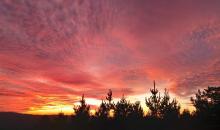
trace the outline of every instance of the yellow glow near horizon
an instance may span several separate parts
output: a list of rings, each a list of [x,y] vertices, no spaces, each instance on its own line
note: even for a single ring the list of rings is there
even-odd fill
[[[36,107],[32,107],[26,112],[24,112],[28,114],[41,115],[55,115],[61,112],[65,114],[66,115],[71,115],[75,112],[73,110],[73,106],[71,105],[61,105],[63,106],[58,105],[56,106],[48,106]]]
[[[74,110],[73,109],[74,105],[79,105],[79,102],[77,102],[72,105],[65,104],[61,102],[51,102],[43,106],[34,107],[30,107],[28,111],[24,112],[24,113],[28,114],[41,115],[56,115],[60,113],[61,112],[65,114],[66,115],[72,115],[74,114]],[[144,111],[145,115],[147,114],[149,110],[145,104],[145,100],[146,94],[141,94],[143,95],[139,95],[127,96],[126,99],[128,100],[132,103],[134,103],[136,101],[140,101],[140,103]],[[97,109],[101,103],[101,100],[100,100],[93,98],[85,98],[87,104],[92,106],[91,107],[90,114],[93,115],[94,115]],[[191,105],[187,105],[184,100],[182,100],[180,101],[181,105],[181,113],[184,109],[188,109],[191,112],[196,109]],[[113,102],[115,102],[115,103],[120,100],[119,98],[115,98]],[[113,116],[113,111],[111,111],[110,114],[110,116]],[[149,95],[146,96],[149,97]]]

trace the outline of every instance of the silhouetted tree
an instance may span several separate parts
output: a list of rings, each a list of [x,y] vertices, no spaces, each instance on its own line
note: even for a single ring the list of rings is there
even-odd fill
[[[183,130],[187,130],[192,129],[193,123],[194,123],[193,120],[194,122],[193,117],[188,109],[184,109],[182,113],[180,115],[180,119],[179,117],[180,121],[179,119],[181,126],[181,127]],[[196,129],[200,129],[198,128],[193,128]]]
[[[106,97],[107,103],[106,102],[102,100],[102,102],[99,107],[97,113],[96,111],[96,116],[103,118],[107,118],[109,115],[110,110],[113,109],[114,109],[114,103],[112,103],[113,98],[112,97],[112,92],[110,88],[109,90]]]
[[[84,97],[84,95],[83,93],[81,100],[80,101],[80,105],[77,106],[73,108],[74,110],[75,116],[81,118],[89,118],[89,116],[90,106],[86,104]]]
[[[195,96],[195,98],[191,97],[192,104],[193,104],[196,109],[195,114],[200,117],[206,118],[210,118],[219,120],[220,116],[220,87],[209,87],[203,91],[198,90],[198,91]]]
[[[97,113],[96,111],[96,116],[97,116],[102,119],[105,118],[105,120],[108,116],[109,112],[108,104],[104,101],[103,100],[99,107]]]
[[[159,112],[160,110],[160,115],[162,118],[169,119],[177,119],[179,115],[180,111],[180,106],[177,101],[176,99],[172,99],[172,102],[171,100],[168,92],[165,88],[164,95],[161,99],[160,103],[160,107]]]
[[[84,99],[84,95],[83,93],[81,100],[79,101],[80,103],[80,105],[74,106],[74,113],[75,113],[72,124],[71,127],[72,125],[72,129],[78,129],[89,130],[90,128],[90,106],[86,104],[85,97]]]
[[[133,105],[132,103],[131,106],[130,111],[131,111],[128,116],[130,118],[134,119],[138,119],[142,118],[144,114],[143,109],[140,104],[140,101],[136,101]]]
[[[150,89],[150,91],[152,95],[148,98],[145,99],[147,107],[148,107],[150,111],[150,115],[153,117],[159,117],[160,111],[160,104],[161,100],[160,93],[158,96],[158,91],[155,87],[155,80],[154,82],[154,88],[152,89]]]
[[[163,97],[160,96],[160,94],[158,94],[158,90],[155,87],[155,80],[154,83],[154,88],[152,89],[150,89],[152,95],[148,98],[146,98],[146,104],[147,106],[150,110],[150,114],[152,117],[163,118],[169,119],[178,118],[180,109],[180,106],[176,100],[177,99],[173,99],[171,100],[168,92],[165,88],[165,91]]]
[[[128,118],[128,116],[132,111],[132,106],[130,102],[125,99],[124,94],[121,99],[120,98],[120,102],[119,100],[115,106],[114,113],[115,118],[118,119],[125,119],[127,116]]]
[[[109,91],[107,94],[106,99],[108,102],[108,104],[111,104],[112,100],[113,100],[112,95],[112,90],[110,88]]]
[[[114,109],[115,105],[113,101],[112,103],[113,98],[112,94],[113,96],[112,91],[110,88],[107,94],[106,99],[108,101],[107,105],[108,107],[108,111],[111,111],[109,110]]]
[[[189,120],[191,117],[190,111],[188,109],[184,109],[181,115],[180,116],[181,119],[184,120]]]

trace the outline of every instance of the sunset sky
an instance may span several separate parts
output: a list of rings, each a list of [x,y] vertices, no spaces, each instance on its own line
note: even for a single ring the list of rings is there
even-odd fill
[[[208,86],[220,86],[220,0],[99,0],[0,0],[0,111],[9,111],[34,114],[57,113],[62,109],[65,113],[72,112],[73,105],[76,104],[82,94],[85,94],[87,103],[91,105],[95,108],[105,96],[109,89],[112,89],[115,100],[119,99],[123,94],[131,101],[141,100],[143,105],[145,97],[150,95],[149,89],[153,87],[153,80],[156,80],[157,88],[162,92],[166,87],[169,91],[171,96],[176,97],[181,104],[183,108],[190,108],[190,98],[198,89],[202,89]]]

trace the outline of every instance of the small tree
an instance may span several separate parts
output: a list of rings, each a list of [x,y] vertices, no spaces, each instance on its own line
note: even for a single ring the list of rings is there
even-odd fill
[[[124,94],[121,99],[120,98],[120,102],[119,100],[115,106],[115,109],[114,114],[116,119],[126,119],[131,112],[132,110],[132,106],[130,102],[125,99]]]
[[[79,118],[84,118],[82,119],[86,118],[90,118],[89,117],[90,106],[86,104],[84,97],[84,95],[83,93],[81,100],[80,101],[80,105],[77,106],[73,108],[75,113],[75,116]]]
[[[179,116],[180,106],[177,101],[176,99],[172,99],[172,102],[171,100],[168,92],[165,88],[165,91],[163,97],[160,96],[160,93],[158,96],[158,91],[155,87],[155,80],[154,82],[154,88],[152,89],[150,89],[152,95],[148,98],[146,98],[146,104],[147,106],[150,110],[150,115],[153,117],[170,119],[173,118],[177,118]]]
[[[150,91],[152,95],[148,98],[145,99],[147,107],[150,109],[150,115],[153,117],[159,117],[160,111],[160,106],[161,98],[159,94],[158,96],[158,91],[155,87],[155,80],[154,83],[154,88],[152,89],[150,89]]]
[[[177,101],[176,99],[172,99],[172,102],[171,100],[168,92],[165,88],[164,95],[162,98],[160,105],[160,115],[162,118],[169,119],[174,119],[178,118],[180,111],[180,106]]]
[[[111,110],[112,109],[114,109],[114,103],[112,103],[113,98],[112,97],[112,92],[110,88],[109,90],[106,97],[107,102],[106,102],[102,100],[102,102],[99,107],[97,113],[96,111],[96,116],[100,117],[101,118],[107,118],[108,117]]]
[[[107,105],[108,109],[109,112],[112,108],[113,110],[115,106],[113,101],[112,103],[113,100],[113,98],[112,94],[113,96],[112,91],[110,88],[107,94],[106,99],[108,101]]]
[[[181,115],[180,116],[181,119],[184,120],[189,120],[191,117],[190,111],[188,109],[184,109]]]
[[[108,104],[111,104],[112,100],[113,100],[112,95],[112,90],[110,88],[109,91],[107,94],[106,99],[108,102]]]
[[[219,120],[220,114],[220,87],[209,87],[203,91],[198,90],[198,91],[195,96],[195,98],[191,97],[191,101],[194,106],[196,109],[195,114],[200,117],[204,117],[208,118],[217,119]]]
[[[108,104],[104,101],[103,100],[99,107],[97,113],[96,111],[96,116],[97,116],[102,119],[104,118],[105,120],[108,116],[109,111]]]
[[[131,111],[128,116],[132,119],[138,119],[142,118],[144,114],[143,109],[140,104],[140,101],[138,101],[133,104],[131,104]]]

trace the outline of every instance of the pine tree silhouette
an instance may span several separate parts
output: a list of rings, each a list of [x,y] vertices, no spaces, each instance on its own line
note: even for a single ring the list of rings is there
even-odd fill
[[[112,100],[113,100],[112,95],[112,90],[110,88],[109,91],[107,94],[106,99],[108,102],[108,104],[111,104]]]
[[[158,91],[155,87],[155,80],[154,83],[154,88],[152,89],[150,89],[150,91],[152,95],[148,98],[145,99],[147,107],[150,109],[150,115],[153,117],[159,117],[160,113],[160,103],[161,99],[160,94],[158,96]]]
[[[164,95],[161,99],[162,99],[160,103],[160,115],[162,118],[169,119],[175,119],[175,121],[178,117],[180,112],[180,106],[177,101],[176,99],[172,99],[172,102],[171,100],[168,92],[165,88]]]
[[[115,109],[115,105],[113,101],[113,96],[112,91],[110,88],[107,94],[106,99],[108,102],[107,104],[108,110],[109,113],[110,111]]]
[[[96,111],[96,116],[102,119],[107,119],[109,111],[108,104],[106,102],[102,100],[102,102],[99,107],[97,113]]]
[[[86,104],[84,97],[84,95],[83,93],[81,100],[80,101],[80,105],[76,106],[73,108],[75,113],[75,116],[79,118],[83,118],[84,119],[85,117],[85,119],[90,117],[89,116],[90,106]]]
[[[114,115],[115,113],[115,118],[118,119],[122,119],[123,120],[127,118],[128,116],[132,111],[132,106],[130,102],[125,99],[124,94],[121,99],[120,98],[120,102],[119,100],[115,106]]]
[[[147,106],[150,110],[150,115],[153,117],[160,118],[164,118],[168,119],[176,118],[174,119],[178,118],[180,109],[180,105],[178,103],[176,99],[172,99],[172,102],[171,100],[168,92],[165,88],[164,94],[161,98],[160,94],[158,94],[158,90],[155,87],[155,80],[154,83],[154,88],[152,89],[150,89],[152,95],[148,98],[146,98],[146,104]]]
[[[134,120],[143,118],[144,113],[143,110],[143,109],[140,104],[140,101],[136,101],[135,103],[131,104],[131,111],[128,116],[128,118],[130,118]]]
[[[114,109],[114,103],[112,103],[113,98],[112,97],[112,92],[110,88],[109,90],[106,97],[107,102],[106,102],[102,100],[102,102],[99,107],[97,113],[96,111],[96,116],[97,116],[101,118],[105,119],[111,115],[109,114],[112,109]]]
[[[191,97],[191,101],[194,106],[196,109],[196,115],[202,118],[210,118],[214,119],[219,120],[220,116],[220,87],[209,87],[203,91],[198,90],[198,92],[196,94],[195,98]]]

